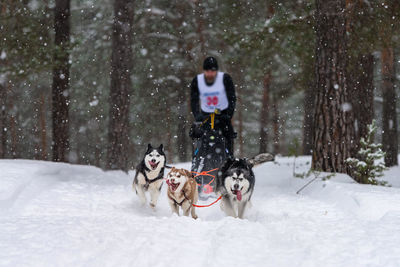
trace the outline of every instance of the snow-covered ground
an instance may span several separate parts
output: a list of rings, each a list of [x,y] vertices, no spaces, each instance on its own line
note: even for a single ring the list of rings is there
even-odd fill
[[[218,205],[197,210],[199,220],[171,215],[164,186],[157,211],[153,212],[150,208],[140,206],[138,199],[131,189],[133,173],[127,175],[121,172],[106,172],[94,167],[21,160],[0,160],[0,266],[219,266],[400,266],[400,187],[400,168],[393,168],[384,176],[394,187],[382,187],[356,184],[345,175],[339,175],[327,181],[317,180],[297,195],[296,191],[313,177],[302,179],[292,177],[293,158],[278,158],[276,163],[271,162],[255,168],[256,184],[252,208],[244,220],[226,217],[221,212]],[[297,172],[305,172],[309,167],[309,157],[297,158]],[[185,167],[189,168],[189,164],[179,164]]]

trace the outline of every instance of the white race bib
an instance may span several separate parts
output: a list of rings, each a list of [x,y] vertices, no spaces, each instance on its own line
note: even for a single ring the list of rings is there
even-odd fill
[[[223,85],[223,80],[224,72],[218,72],[215,82],[209,86],[206,84],[204,74],[200,74],[197,76],[198,86],[200,97],[201,111],[208,113],[214,113],[215,109],[224,110],[228,108],[229,104],[224,84]]]

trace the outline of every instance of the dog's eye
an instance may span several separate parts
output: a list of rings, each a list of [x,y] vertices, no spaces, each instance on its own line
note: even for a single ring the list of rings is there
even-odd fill
[[[177,178],[180,178],[180,175],[177,175]]]
[[[160,157],[160,155],[156,155],[156,157]]]
[[[239,181],[243,181],[243,178],[239,178]]]

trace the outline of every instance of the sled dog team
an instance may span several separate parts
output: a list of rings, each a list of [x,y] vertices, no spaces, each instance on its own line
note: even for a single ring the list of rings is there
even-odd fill
[[[217,194],[221,195],[221,208],[226,215],[234,217],[243,218],[246,210],[251,204],[250,201],[254,188],[255,178],[252,168],[252,164],[246,159],[236,159],[228,158],[219,169],[216,178],[216,190]],[[150,194],[150,205],[153,209],[156,207],[163,183],[164,177],[164,171],[166,167],[166,158],[162,144],[158,147],[153,147],[149,144],[146,152],[142,160],[137,167],[135,176],[133,182],[133,188],[144,206],[147,203],[146,192]],[[198,185],[192,174],[189,170],[172,167],[166,177],[166,183],[168,187],[167,194],[168,199],[172,212],[179,215],[179,208],[181,208],[185,216],[189,216],[189,212],[193,218],[198,219],[195,210],[195,206],[198,200]]]

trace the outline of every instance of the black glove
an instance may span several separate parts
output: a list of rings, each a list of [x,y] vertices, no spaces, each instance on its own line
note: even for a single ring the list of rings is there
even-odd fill
[[[189,131],[189,135],[192,139],[199,138],[203,135],[204,131],[202,127],[200,122],[197,122],[193,123]]]

